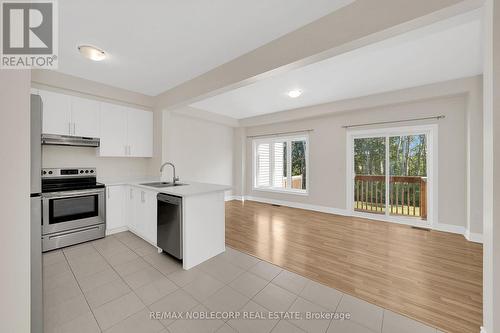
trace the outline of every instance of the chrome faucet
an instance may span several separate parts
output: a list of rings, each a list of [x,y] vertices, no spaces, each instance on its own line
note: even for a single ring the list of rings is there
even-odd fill
[[[166,165],[168,165],[172,166],[173,170],[173,179],[172,183],[175,184],[179,179],[179,177],[176,177],[175,166],[173,163],[169,162],[166,162],[162,164],[160,168],[160,172],[161,174],[163,170]]]

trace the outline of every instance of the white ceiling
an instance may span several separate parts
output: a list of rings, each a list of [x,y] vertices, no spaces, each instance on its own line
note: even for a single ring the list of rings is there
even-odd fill
[[[270,78],[194,103],[192,107],[240,119],[280,111],[412,87],[475,75],[482,73],[482,27],[479,10],[444,21],[365,47]],[[293,89],[301,89],[304,93],[298,98],[289,98],[286,93]]]
[[[127,0],[59,0],[59,71],[68,74],[149,95],[156,95],[206,72],[324,16],[355,0],[265,0],[259,1],[237,0],[153,0],[146,1]],[[109,59],[98,63],[82,58],[77,51],[78,44],[91,44],[109,52]]]

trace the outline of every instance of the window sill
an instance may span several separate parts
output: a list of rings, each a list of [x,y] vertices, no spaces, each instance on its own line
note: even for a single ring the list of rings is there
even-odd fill
[[[308,196],[309,194],[307,190],[297,190],[287,189],[269,188],[253,187],[254,192],[255,191],[264,192],[279,193],[284,194],[288,194],[304,196]]]

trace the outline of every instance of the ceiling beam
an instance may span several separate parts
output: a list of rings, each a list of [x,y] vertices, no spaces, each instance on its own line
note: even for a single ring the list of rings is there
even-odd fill
[[[170,109],[184,106],[215,95],[250,84],[259,80],[341,54],[421,27],[481,7],[484,0],[358,0],[353,3],[248,53],[163,93],[155,97],[155,108]]]
[[[237,119],[223,115],[187,106],[170,111],[171,112],[180,115],[214,123],[221,124],[230,127],[239,127],[239,122]]]
[[[399,104],[465,94],[476,92],[481,90],[482,75],[463,78],[393,91],[376,94],[309,106],[250,117],[238,120],[241,127],[261,126],[269,124],[286,122],[328,116],[335,114]]]
[[[155,99],[154,97],[97,82],[51,70],[35,69],[31,69],[31,77],[32,87],[42,89],[46,87],[78,95],[82,95],[112,102],[124,103],[129,104],[143,108],[150,109],[154,106]]]

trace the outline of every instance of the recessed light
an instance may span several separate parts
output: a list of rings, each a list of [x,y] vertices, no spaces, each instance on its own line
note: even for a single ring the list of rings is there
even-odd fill
[[[302,90],[296,89],[294,90],[292,90],[287,93],[287,95],[291,98],[296,98],[300,96],[301,96],[302,92]]]
[[[79,52],[85,57],[94,61],[101,61],[105,59],[106,58],[106,54],[104,51],[93,46],[87,45],[79,45],[78,48]]]

